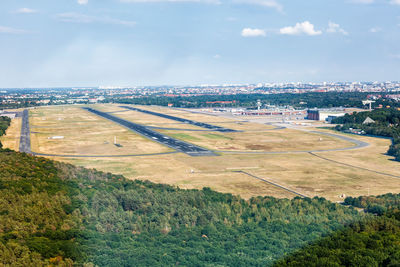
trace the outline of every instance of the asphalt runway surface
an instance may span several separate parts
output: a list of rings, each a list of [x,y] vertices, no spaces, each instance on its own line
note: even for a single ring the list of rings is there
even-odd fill
[[[29,123],[29,112],[26,108],[22,113],[22,122],[20,139],[19,150],[20,152],[31,153],[29,154],[33,153],[31,151],[30,132]]]
[[[112,115],[108,113],[103,112],[90,108],[82,108],[92,113],[102,117],[119,124],[147,138],[151,140],[167,146],[176,150],[184,153],[191,156],[215,156],[218,155],[211,151],[201,147],[179,140],[173,138],[168,136],[152,130],[145,126],[128,121]]]
[[[213,125],[206,123],[199,122],[183,118],[173,116],[161,113],[145,110],[128,106],[119,106],[122,108],[128,109],[148,114],[161,117],[168,119],[190,124],[207,129],[215,131],[224,132],[236,132],[236,130],[231,129]]]

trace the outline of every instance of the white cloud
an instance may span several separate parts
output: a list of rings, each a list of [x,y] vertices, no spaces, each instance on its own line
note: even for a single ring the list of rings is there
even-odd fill
[[[309,22],[310,21],[306,21],[301,23],[296,23],[296,25],[294,26],[290,26],[282,28],[279,30],[280,34],[287,35],[299,35],[303,34],[313,36],[322,34],[322,31],[318,31],[314,29],[314,25]]]
[[[241,33],[242,36],[245,37],[265,37],[266,35],[266,34],[265,30],[261,29],[244,28]]]
[[[28,8],[19,8],[21,9],[17,9],[15,12],[15,13],[22,14],[28,14],[37,13],[37,10],[32,9]]]
[[[64,22],[83,23],[99,23],[112,24],[128,26],[135,26],[137,22],[131,21],[121,20],[108,17],[98,17],[86,15],[78,13],[74,13],[72,12],[70,13],[65,13],[57,14],[56,17],[59,20]]]
[[[280,12],[283,12],[283,7],[280,3],[275,0],[234,0],[234,2],[239,3],[255,5],[264,6],[264,7],[273,8]]]
[[[400,59],[400,54],[391,54],[390,57],[394,59]]]
[[[375,2],[374,0],[352,0],[351,2],[355,3],[364,4],[371,4]]]
[[[383,30],[379,27],[374,27],[369,30],[372,34],[373,33],[381,32]]]
[[[220,0],[119,0],[120,2],[127,3],[153,3],[164,2],[173,3],[186,2],[197,3],[216,4],[221,4]]]
[[[23,30],[10,27],[2,26],[0,26],[0,33],[11,34],[21,34],[30,33],[27,31]]]
[[[348,35],[348,31],[347,33],[342,27],[341,29],[340,25],[333,22],[329,22],[329,25],[327,30],[325,30],[329,33],[340,33],[344,35]]]
[[[77,3],[81,5],[85,5],[88,4],[88,0],[77,0]]]
[[[212,57],[215,59],[220,59],[221,57],[221,55],[217,54]]]
[[[400,5],[400,0],[391,0],[391,2],[389,3],[396,5]]]

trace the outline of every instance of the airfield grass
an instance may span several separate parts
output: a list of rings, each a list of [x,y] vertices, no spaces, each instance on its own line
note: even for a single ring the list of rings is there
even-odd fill
[[[4,148],[7,148],[18,151],[19,150],[19,146],[21,129],[22,118],[14,118],[11,122],[11,123],[10,127],[6,130],[6,135],[1,136],[0,139],[1,143],[2,143]]]
[[[159,153],[171,151],[171,149],[149,140],[127,129],[116,124],[101,118],[82,109],[78,106],[69,106],[65,107],[50,107],[34,109],[30,113],[31,135],[31,147],[33,152],[48,154],[83,155],[113,155],[140,154]],[[116,137],[117,141],[122,147],[114,146],[114,137]],[[55,136],[63,136],[63,139],[51,139]]]
[[[400,164],[385,154],[390,144],[390,140],[384,139],[351,135],[352,138],[368,142],[370,146],[356,150],[320,152],[316,154],[339,162],[328,161],[307,153],[267,154],[235,154],[235,150],[242,151],[288,151],[329,149],[352,146],[352,144],[332,137],[290,129],[258,131],[264,127],[275,127],[263,124],[249,123],[252,130],[234,133],[174,131],[164,131],[176,138],[219,150],[231,150],[233,154],[223,153],[214,157],[191,157],[182,153],[146,156],[90,158],[56,157],[52,158],[77,165],[115,173],[122,174],[131,179],[149,180],[154,182],[170,184],[188,189],[210,187],[218,191],[240,195],[245,198],[261,195],[292,198],[294,194],[241,173],[234,172],[241,170],[286,187],[311,197],[322,196],[334,201],[342,200],[341,194],[356,196],[369,194],[374,195],[390,192],[400,194],[400,179],[372,172],[378,171],[400,176]],[[57,154],[78,153],[84,155],[105,155],[153,153],[171,150],[163,146],[141,137],[114,123],[89,113],[76,106],[38,108],[31,112],[31,130],[38,133],[32,133],[32,151]],[[19,135],[20,122],[14,121],[7,134],[6,139],[14,135]],[[96,108],[101,107],[103,111],[112,112],[120,110],[116,105],[97,105]],[[236,124],[232,119],[209,116],[210,121],[217,121]],[[114,135],[118,135],[118,140],[124,147],[118,148],[112,144]],[[46,138],[58,135],[66,136],[61,140],[52,140]],[[186,111],[170,110],[183,118]],[[364,170],[340,164],[340,162],[371,170]],[[332,133],[332,130],[309,128],[310,129]],[[6,146],[11,146],[12,142],[5,141]],[[159,117],[152,116],[156,122]],[[208,115],[200,114],[202,118]],[[104,145],[105,140],[110,143]]]
[[[329,136],[321,136],[320,134],[312,133],[290,129],[283,129],[278,131],[258,132],[233,132],[215,133],[193,132],[182,134],[176,130],[158,130],[167,135],[176,137],[185,141],[190,141],[195,144],[212,150],[223,151],[237,151],[270,152],[293,151],[318,150],[324,150],[326,149],[352,147],[353,143]]]
[[[367,171],[354,168],[323,160],[307,153],[273,154],[264,155],[234,154],[223,154],[217,157],[191,157],[180,153],[168,155],[159,155],[144,157],[92,159],[91,158],[77,159],[59,158],[63,160],[74,164],[122,174],[132,179],[148,180],[159,183],[166,183],[189,189],[196,188],[210,187],[221,192],[227,192],[240,195],[245,198],[261,195],[269,195],[280,198],[285,197],[292,198],[293,194],[243,174],[234,172],[241,170],[289,188],[311,197],[320,196],[336,201],[343,200],[342,194],[355,196],[371,194],[375,195],[389,192],[400,193],[400,179],[393,178]],[[369,147],[353,151],[355,165],[360,160],[366,161],[364,165],[370,165],[369,169],[396,174],[399,166],[388,157],[379,164],[373,165],[375,161],[373,152],[384,147],[378,142]],[[339,161],[343,160],[338,155],[343,152],[334,152],[333,158]],[[362,157],[358,158],[357,153],[361,155],[365,153],[370,154],[368,158]],[[343,162],[349,163],[344,157]]]

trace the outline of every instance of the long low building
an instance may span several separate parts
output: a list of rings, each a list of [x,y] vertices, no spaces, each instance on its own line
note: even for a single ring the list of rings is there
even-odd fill
[[[16,117],[21,117],[21,112],[17,112],[1,111],[0,109],[0,116],[8,117],[12,119],[14,119]]]
[[[313,120],[322,121],[332,122],[333,119],[344,116],[346,114],[353,112],[353,108],[352,110],[347,110],[343,108],[339,109],[335,108],[337,109],[311,109],[307,110],[307,117],[305,117],[309,120]]]

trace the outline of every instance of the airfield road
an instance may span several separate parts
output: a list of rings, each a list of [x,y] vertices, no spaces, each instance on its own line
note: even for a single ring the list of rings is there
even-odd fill
[[[94,109],[85,107],[84,109],[90,112],[114,122],[115,122],[149,139],[184,153],[191,156],[214,156],[218,155],[211,151],[195,145],[179,140],[173,138],[168,136],[152,130],[145,126],[134,123],[120,118],[109,114],[109,113],[102,112]]]
[[[20,152],[31,153],[30,131],[29,122],[29,112],[26,108],[22,113],[22,122],[20,138],[19,150]]]
[[[199,127],[206,128],[206,129],[221,132],[236,132],[236,130],[226,128],[209,124],[207,123],[199,122],[174,116],[166,114],[141,109],[128,106],[119,106],[122,108],[128,109],[148,114],[161,117],[164,118],[181,122],[194,125]]]
[[[259,180],[274,186],[289,192],[304,198],[305,198],[309,197],[305,195],[295,191],[286,187],[270,181],[252,174],[249,173],[245,171],[240,170],[238,171],[232,171],[234,172],[241,173]]]
[[[313,152],[309,152],[310,155],[317,157],[323,160],[325,160],[331,162],[349,167],[358,169],[374,173],[399,179],[400,177],[400,176],[391,174],[373,170],[366,168],[361,167],[346,163],[334,160],[318,155]]]
[[[349,137],[335,134],[317,131],[309,131],[309,132],[317,134],[330,136],[336,138],[353,143],[356,146],[353,146],[342,148],[325,149],[321,150],[313,150],[291,151],[268,151],[270,152],[264,151],[214,151],[216,152],[234,154],[280,154],[301,153],[308,153],[325,152],[329,152],[342,151],[358,149],[363,148],[369,146],[369,144],[365,142]]]

